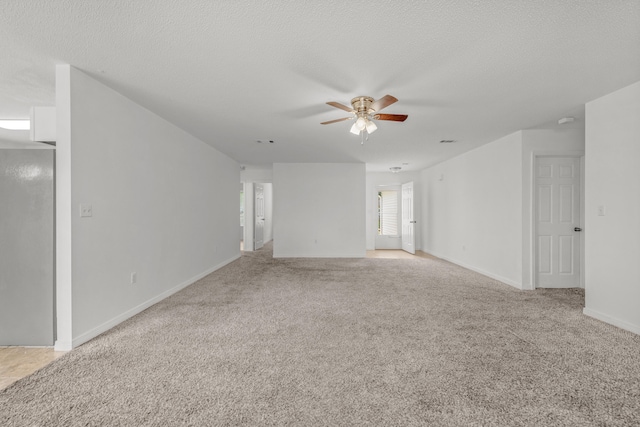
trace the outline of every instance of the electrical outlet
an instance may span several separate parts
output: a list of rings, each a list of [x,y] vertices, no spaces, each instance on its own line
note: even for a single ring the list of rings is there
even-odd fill
[[[137,274],[136,272],[132,272],[130,276],[130,283],[133,284],[137,283]]]
[[[83,217],[92,217],[92,205],[90,204],[80,204],[80,216]]]

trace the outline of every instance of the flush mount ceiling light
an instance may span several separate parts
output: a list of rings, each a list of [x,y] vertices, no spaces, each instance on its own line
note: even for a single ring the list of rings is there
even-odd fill
[[[0,119],[0,128],[11,130],[30,130],[30,119]]]
[[[365,96],[360,96],[352,99],[351,102],[352,107],[348,107],[342,104],[335,102],[327,102],[328,105],[344,110],[353,114],[352,116],[320,123],[324,125],[349,120],[356,119],[350,130],[351,133],[362,136],[362,144],[366,137],[377,130],[377,126],[372,120],[383,120],[404,122],[407,119],[408,115],[391,114],[379,114],[379,111],[398,101],[396,98],[390,95],[387,95],[376,101],[371,97]]]
[[[390,167],[389,170],[393,173],[399,173],[402,168],[397,166],[393,167]]]

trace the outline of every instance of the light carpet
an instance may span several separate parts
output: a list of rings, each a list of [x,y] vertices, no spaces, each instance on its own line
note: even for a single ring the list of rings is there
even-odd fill
[[[57,360],[45,368],[0,392],[0,426],[37,426],[324,425],[545,426],[640,425],[640,337],[582,315],[584,295],[581,290],[520,291],[479,274],[437,259],[394,260],[390,259],[272,259],[269,248],[248,254]]]

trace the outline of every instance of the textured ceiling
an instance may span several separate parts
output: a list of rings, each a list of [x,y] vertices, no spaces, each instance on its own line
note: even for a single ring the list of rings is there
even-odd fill
[[[154,0],[3,0],[0,4],[0,118],[26,117],[31,105],[54,105],[55,63],[70,63],[244,164],[283,162],[368,162],[368,170],[382,170],[408,162],[404,169],[419,170],[517,130],[556,124],[559,118],[570,114],[582,119],[583,103],[640,80],[640,0],[513,0],[473,1],[429,0],[425,1],[369,0],[266,1]],[[410,114],[406,123],[379,122],[379,128],[364,145],[348,131],[351,121],[321,127],[320,122],[346,116],[343,111],[324,105],[328,100],[348,104],[352,97],[363,94],[378,98],[388,93],[400,100],[384,112]],[[438,144],[441,139],[456,139],[455,144]],[[255,140],[274,140],[275,144],[258,144]],[[0,139],[12,139],[4,132]]]

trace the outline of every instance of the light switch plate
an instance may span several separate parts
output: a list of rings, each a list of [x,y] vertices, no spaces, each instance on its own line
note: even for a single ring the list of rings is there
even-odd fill
[[[83,217],[92,217],[92,205],[90,204],[81,204],[80,207],[80,216]]]
[[[606,210],[604,205],[599,205],[598,208],[598,216],[605,216]]]

